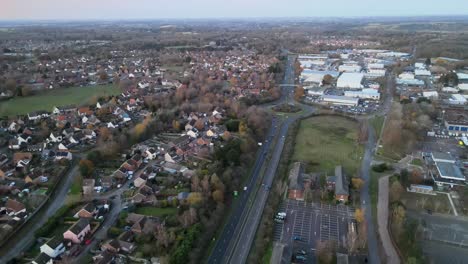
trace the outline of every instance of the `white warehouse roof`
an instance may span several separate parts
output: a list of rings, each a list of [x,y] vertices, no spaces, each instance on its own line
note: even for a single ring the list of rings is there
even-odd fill
[[[350,73],[344,72],[338,79],[337,83],[337,87],[344,88],[351,88],[358,89],[362,88],[362,81],[364,77],[364,74],[360,73]]]

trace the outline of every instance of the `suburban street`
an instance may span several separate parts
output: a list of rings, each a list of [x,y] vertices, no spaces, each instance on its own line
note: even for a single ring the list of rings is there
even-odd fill
[[[0,263],[5,263],[19,255],[35,242],[34,232],[37,230],[64,205],[68,192],[73,182],[73,176],[78,173],[78,165],[76,165],[70,169],[63,179],[57,186],[53,194],[40,211],[30,219],[28,220],[27,224],[18,231],[0,250]]]

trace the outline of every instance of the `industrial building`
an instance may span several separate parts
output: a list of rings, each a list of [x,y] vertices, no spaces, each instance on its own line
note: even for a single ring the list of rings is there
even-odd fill
[[[343,96],[329,95],[325,95],[321,98],[323,98],[323,102],[336,105],[355,106],[357,106],[360,99],[351,97]]]
[[[380,99],[380,94],[377,90],[373,89],[363,89],[359,91],[345,91],[345,96],[350,97],[365,99],[378,100]]]
[[[453,105],[463,105],[467,103],[467,100],[463,95],[459,94],[452,94],[448,102]]]
[[[360,73],[350,73],[344,72],[338,79],[337,83],[337,87],[342,88],[356,89],[360,89],[363,88],[362,83],[364,76],[364,74]]]
[[[450,135],[467,134],[468,134],[468,113],[465,111],[461,109],[447,109],[449,110],[445,110],[445,112],[443,115],[445,126],[448,131]]]

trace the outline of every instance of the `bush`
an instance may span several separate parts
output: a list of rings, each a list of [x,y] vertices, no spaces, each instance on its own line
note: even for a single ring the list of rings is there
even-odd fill
[[[107,232],[110,237],[115,238],[119,236],[123,231],[123,230],[116,227],[113,227],[109,228],[108,232]]]
[[[194,245],[193,244],[200,234],[202,230],[201,231],[202,228],[200,223],[198,223],[189,228],[186,233],[183,237],[184,239],[180,241],[176,248],[173,252],[170,257],[169,263],[174,264],[180,264],[184,263],[184,264],[189,262],[189,254]]]
[[[376,172],[381,173],[386,171],[390,169],[390,167],[385,163],[380,163],[382,164],[374,165],[372,166],[372,170]]]

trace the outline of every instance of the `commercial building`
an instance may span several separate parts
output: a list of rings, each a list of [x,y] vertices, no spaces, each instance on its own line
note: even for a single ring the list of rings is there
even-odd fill
[[[325,95],[321,98],[323,98],[323,102],[335,105],[355,106],[357,106],[360,99],[346,96],[326,95]]]
[[[344,72],[338,79],[337,83],[337,87],[342,88],[356,89],[360,89],[363,88],[362,83],[364,76],[364,74],[360,73],[350,73]]]
[[[339,67],[339,71],[342,72],[354,72],[356,73],[361,71],[362,69],[362,67],[356,64],[346,64],[344,65],[340,65]]]
[[[365,99],[378,100],[380,99],[380,94],[377,90],[373,89],[363,89],[359,91],[345,91],[345,96],[349,97]]]
[[[448,130],[450,135],[467,134],[468,134],[468,113],[465,111],[461,109],[447,109],[443,115],[443,117],[446,129]]]
[[[463,105],[467,103],[467,100],[463,95],[459,94],[452,94],[451,97],[448,102],[453,105]]]
[[[465,185],[465,176],[462,172],[460,168],[457,164],[455,159],[448,153],[438,152],[434,152],[430,154],[435,166],[435,170],[432,172],[432,177],[435,183],[439,186],[448,186],[452,187],[455,185]]]

